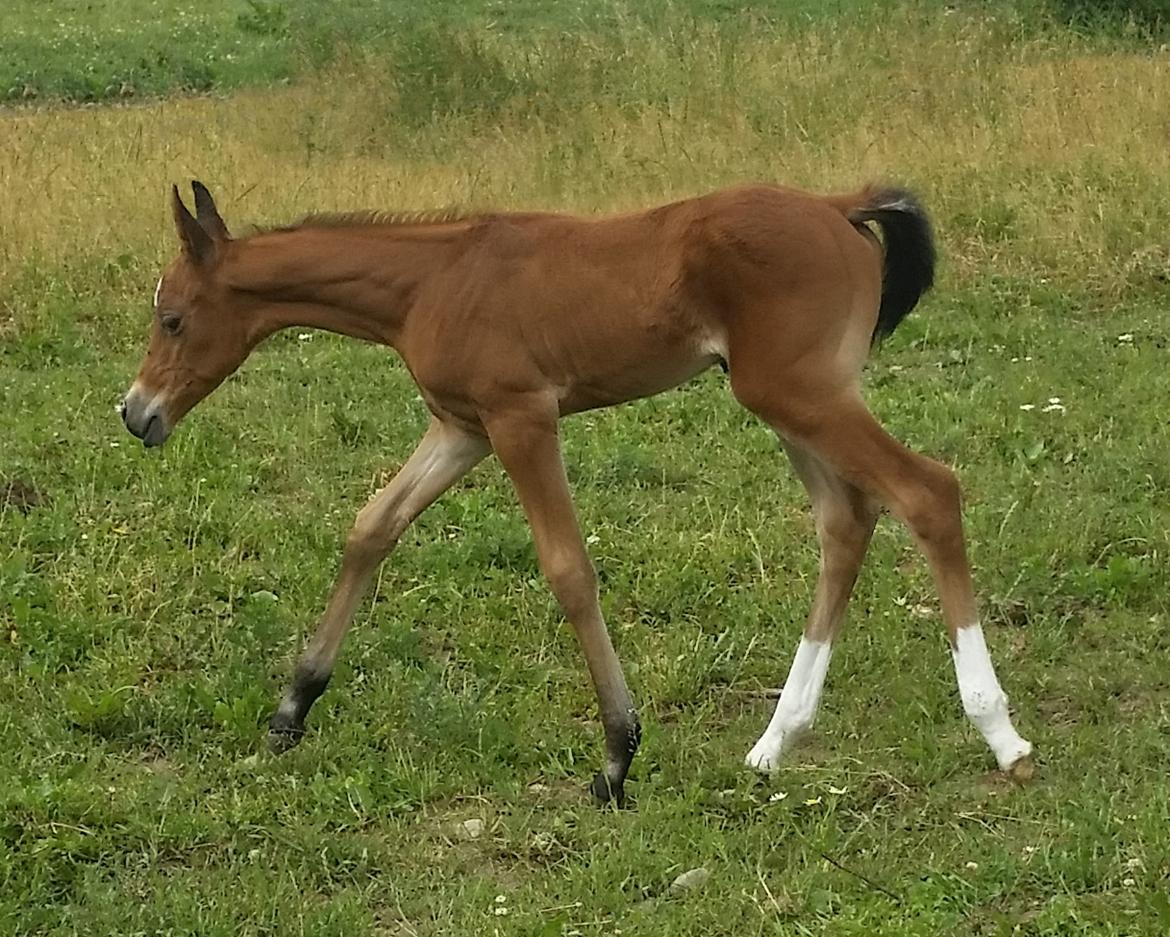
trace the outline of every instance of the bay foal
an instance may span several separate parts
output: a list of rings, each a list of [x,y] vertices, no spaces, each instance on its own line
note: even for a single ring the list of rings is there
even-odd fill
[[[123,405],[124,424],[148,446],[161,445],[185,414],[239,366],[262,339],[285,326],[316,327],[392,346],[405,361],[432,416],[429,428],[397,476],[361,510],[347,540],[335,590],[271,724],[270,739],[278,750],[299,740],[307,713],[330,679],[344,634],[375,571],[417,515],[492,451],[508,473],[530,524],[541,568],[581,645],[599,701],[608,761],[591,786],[598,799],[623,801],[625,777],[640,740],[639,720],[602,617],[595,574],[582,542],[561,457],[557,421],[564,415],[659,393],[720,362],[739,401],[776,431],[812,501],[821,552],[820,572],[809,618],[773,717],[746,760],[755,769],[773,770],[789,744],[813,723],[833,645],[881,507],[905,522],[928,560],[941,597],[963,706],[1003,768],[1027,776],[1032,746],[1015,732],[981,632],[961,526],[959,488],[948,468],[908,450],[885,433],[863,405],[858,379],[872,344],[893,330],[933,282],[934,254],[929,224],[919,203],[904,191],[868,188],[852,195],[819,196],[767,185],[729,189],[642,212],[597,219],[538,213],[455,216],[347,215],[312,217],[290,227],[232,239],[206,187],[193,182],[195,216],[173,190],[173,212],[182,249],[157,284],[149,349]]]

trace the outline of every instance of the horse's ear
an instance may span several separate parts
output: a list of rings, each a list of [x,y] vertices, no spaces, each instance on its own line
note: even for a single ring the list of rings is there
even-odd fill
[[[188,257],[199,264],[207,263],[213,255],[215,246],[213,240],[186,207],[182,200],[177,186],[172,186],[172,208],[178,234],[184,250]]]
[[[216,207],[212,196],[208,189],[199,181],[193,180],[191,184],[195,199],[196,217],[199,224],[214,241],[223,241],[230,240],[230,234]]]

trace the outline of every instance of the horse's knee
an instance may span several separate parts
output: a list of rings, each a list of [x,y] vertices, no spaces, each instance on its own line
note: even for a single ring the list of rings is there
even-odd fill
[[[962,522],[961,518],[962,502],[960,485],[953,471],[939,463],[923,458],[915,486],[904,495],[900,511],[902,518],[918,540],[929,546],[944,546],[962,538]]]
[[[554,557],[546,563],[545,573],[550,589],[567,618],[572,621],[591,611],[597,602],[598,586],[596,573],[588,557]]]
[[[399,516],[397,511],[392,512],[388,518],[385,514],[367,515],[364,510],[359,514],[347,536],[344,551],[344,557],[347,562],[363,565],[380,562],[395,545],[407,526],[407,520]]]
[[[818,536],[822,543],[851,553],[866,548],[878,513],[878,508],[860,496],[854,500],[843,500],[818,505],[814,510]]]

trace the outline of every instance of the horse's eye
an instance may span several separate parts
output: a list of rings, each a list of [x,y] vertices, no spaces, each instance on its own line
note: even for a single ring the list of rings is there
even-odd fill
[[[165,313],[160,318],[160,323],[163,330],[170,335],[177,335],[181,331],[182,321],[179,315],[172,313]]]

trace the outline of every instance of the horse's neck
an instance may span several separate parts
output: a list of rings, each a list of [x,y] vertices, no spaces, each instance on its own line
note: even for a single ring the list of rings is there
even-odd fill
[[[288,327],[317,328],[394,346],[419,289],[448,256],[453,237],[428,236],[426,231],[371,230],[359,228],[309,228],[261,235],[241,245],[228,276],[232,286],[253,296],[263,320],[256,325],[264,335]]]

